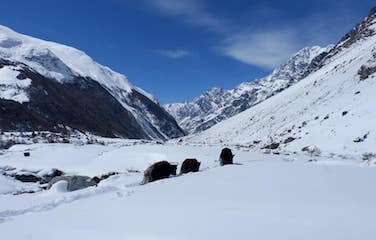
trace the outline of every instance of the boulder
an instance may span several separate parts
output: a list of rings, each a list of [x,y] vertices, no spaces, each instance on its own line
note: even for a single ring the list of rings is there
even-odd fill
[[[94,186],[95,186],[99,183],[93,178],[91,178],[87,176],[60,176],[52,179],[49,183],[47,189],[49,189],[55,184],[61,181],[66,181],[67,183],[67,191],[72,192],[70,191],[75,191],[83,189]]]
[[[107,173],[102,175],[97,178],[101,181],[104,180],[105,180],[115,175],[121,174],[118,172],[109,172]]]
[[[271,143],[271,144],[264,146],[263,149],[267,149],[272,150],[278,149],[280,144],[278,143]]]
[[[64,172],[58,169],[52,169],[49,171],[44,172],[39,172],[38,175],[43,179],[43,183],[49,183],[53,178],[58,177],[64,175]]]
[[[39,176],[33,173],[26,172],[22,172],[20,173],[16,173],[14,176],[15,179],[22,182],[32,183],[41,182],[42,180],[43,179]]]
[[[292,137],[287,137],[289,138],[285,139],[283,143],[286,144],[290,143],[296,140],[296,138]]]
[[[320,156],[321,152],[321,150],[316,146],[313,145],[309,146],[303,147],[301,151],[309,153],[312,156]]]

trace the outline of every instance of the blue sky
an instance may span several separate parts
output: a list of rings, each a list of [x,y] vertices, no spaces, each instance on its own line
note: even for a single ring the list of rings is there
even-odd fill
[[[290,55],[305,46],[318,45],[325,45],[336,42],[359,21],[364,18],[374,4],[374,0],[343,0],[339,1],[323,0],[263,0],[127,0],[40,0],[36,1],[22,0],[2,0],[0,20],[0,24],[10,27],[19,32],[73,46],[84,51],[99,62],[127,75],[131,82],[152,93],[163,103],[189,100],[213,86],[231,88],[242,82],[264,76]]]

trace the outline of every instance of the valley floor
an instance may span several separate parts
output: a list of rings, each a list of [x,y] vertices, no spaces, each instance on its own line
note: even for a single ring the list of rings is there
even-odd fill
[[[37,170],[57,168],[69,173],[93,176],[112,171],[125,172],[101,182],[98,186],[74,192],[62,192],[57,188],[30,194],[15,195],[11,193],[25,189],[36,189],[34,184],[23,184],[0,174],[0,231],[2,239],[65,239],[121,239],[144,240],[241,239],[283,239],[290,240],[375,239],[376,193],[374,186],[376,179],[376,168],[368,165],[359,158],[317,157],[302,155],[274,155],[235,150],[237,165],[219,167],[217,161],[221,146],[163,145],[126,141],[121,141],[106,145],[40,144],[15,146],[0,154],[0,167],[9,166],[19,169]],[[187,157],[200,159],[201,163],[201,172],[174,177],[145,185],[139,185],[142,179],[144,169],[155,161],[166,160],[173,162],[181,162]],[[26,159],[23,155],[23,151],[30,151],[31,156]]]

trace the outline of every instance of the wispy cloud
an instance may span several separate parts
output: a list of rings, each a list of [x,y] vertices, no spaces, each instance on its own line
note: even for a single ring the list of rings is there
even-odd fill
[[[348,15],[348,9],[344,8],[343,9],[337,8],[338,12],[334,18],[332,11],[316,13],[312,15],[303,17],[300,19],[290,19],[283,14],[287,13],[274,9],[268,8],[260,8],[254,9],[248,14],[255,17],[258,21],[250,21],[250,26],[241,26],[234,24],[226,19],[222,19],[214,15],[210,12],[205,4],[206,0],[144,0],[150,8],[165,16],[177,18],[186,23],[197,27],[201,27],[218,35],[221,38],[214,48],[219,54],[230,57],[244,63],[270,69],[274,68],[285,60],[289,56],[305,46],[321,44],[327,44],[341,36],[342,32],[337,28],[338,23],[344,24]],[[162,54],[174,58],[179,58],[188,55],[183,51],[166,51]],[[277,22],[276,19],[283,19]]]
[[[218,48],[221,53],[247,64],[254,65],[266,68],[273,68],[280,64],[290,55],[298,50],[295,35],[295,31],[291,29],[286,29],[282,30],[277,30],[253,31],[240,33],[226,38],[223,44]]]
[[[203,27],[211,31],[218,32],[225,32],[225,25],[223,21],[210,14],[205,7],[203,1],[195,0],[149,0],[145,2],[152,8],[165,16],[176,17],[180,18],[181,20],[185,22],[196,26]]]
[[[192,54],[188,51],[183,49],[163,49],[161,50],[157,50],[156,52],[161,55],[172,59],[179,59],[187,57],[191,55]]]

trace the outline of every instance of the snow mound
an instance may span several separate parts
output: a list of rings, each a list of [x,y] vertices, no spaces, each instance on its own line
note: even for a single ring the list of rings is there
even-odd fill
[[[68,192],[67,190],[68,182],[63,180],[62,180],[58,182],[53,185],[52,186],[49,190],[50,193],[63,193]]]

